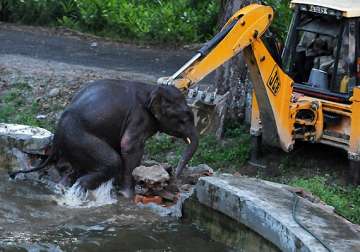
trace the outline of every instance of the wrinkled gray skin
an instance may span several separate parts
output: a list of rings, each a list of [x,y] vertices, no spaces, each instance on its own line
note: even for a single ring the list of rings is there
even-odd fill
[[[183,139],[186,143],[186,137],[192,141],[186,148],[176,170],[176,176],[180,175],[182,171],[197,149],[198,141],[198,134],[195,127],[193,114],[180,91],[173,86],[158,86],[123,80],[100,80],[90,84],[79,92],[73,99],[60,118],[54,138],[53,150],[58,158],[71,164],[72,172],[65,177],[71,184],[76,181],[85,189],[93,190],[106,181],[113,178],[120,183],[122,193],[127,197],[133,197],[134,183],[131,173],[135,167],[139,166],[144,152],[144,145],[146,140],[157,132],[162,132]]]

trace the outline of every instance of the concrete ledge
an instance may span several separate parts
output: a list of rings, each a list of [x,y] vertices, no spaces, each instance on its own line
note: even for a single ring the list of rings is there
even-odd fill
[[[48,147],[52,140],[53,135],[49,131],[42,128],[16,124],[10,124],[0,123],[0,147],[17,148],[22,151],[33,154],[44,154],[44,150]]]
[[[28,154],[39,155],[44,155],[47,149],[51,143],[53,137],[52,133],[44,129],[25,125],[0,123],[0,169],[6,169],[10,171],[14,170],[23,169],[29,169],[30,158]]]
[[[289,186],[264,181],[256,179],[229,175],[219,175],[212,177],[202,177],[197,184],[195,195],[199,202],[226,215],[250,228],[271,242],[283,251],[314,251],[318,252],[327,251],[316,239],[298,225],[293,219],[292,215],[293,199],[293,194],[288,190]],[[297,215],[299,220],[308,228],[313,232],[334,251],[345,252],[360,251],[360,234],[358,226],[354,225],[318,204],[314,204],[307,200],[301,198],[298,205]]]

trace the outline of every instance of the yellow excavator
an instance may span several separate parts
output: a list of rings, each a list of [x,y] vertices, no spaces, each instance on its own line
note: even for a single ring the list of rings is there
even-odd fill
[[[292,0],[291,7],[294,11],[284,48],[281,52],[268,30],[274,16],[272,7],[255,4],[244,7],[235,13],[215,37],[198,50],[197,54],[172,76],[160,78],[158,82],[162,84],[173,85],[185,92],[214,70],[242,51],[253,86],[253,92],[251,122],[251,133],[254,152],[257,154],[262,142],[282,148],[286,152],[291,151],[297,141],[325,144],[346,150],[350,161],[350,182],[356,184],[360,182],[360,20],[360,0]]]

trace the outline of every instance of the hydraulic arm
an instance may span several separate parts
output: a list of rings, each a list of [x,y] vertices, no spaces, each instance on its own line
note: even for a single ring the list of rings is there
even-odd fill
[[[236,55],[243,51],[249,68],[255,91],[254,102],[258,107],[253,108],[253,116],[252,131],[256,134],[261,132],[263,139],[270,144],[280,146],[286,151],[291,151],[294,141],[292,134],[293,120],[289,120],[290,108],[290,104],[292,93],[292,80],[281,69],[277,64],[265,46],[261,38],[268,28],[272,21],[274,13],[271,7],[255,4],[242,8],[232,16],[225,25],[220,33],[202,47],[194,57],[181,68],[172,76],[159,79],[158,83],[173,85],[182,90],[186,90],[190,87],[198,82],[211,72]]]
[[[220,33],[202,47],[195,56],[182,67],[172,76],[163,78],[159,81],[163,84],[171,84],[182,90],[187,89],[198,82],[211,72],[236,55],[262,36],[268,28],[273,18],[273,11],[271,7],[254,4],[255,5],[250,5],[240,10],[233,15],[224,26]]]

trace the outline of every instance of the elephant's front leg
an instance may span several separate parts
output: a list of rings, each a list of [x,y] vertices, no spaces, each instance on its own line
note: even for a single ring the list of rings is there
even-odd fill
[[[141,164],[142,157],[144,152],[144,141],[141,139],[142,138],[134,135],[126,134],[122,137],[121,144],[121,155],[123,162],[124,167],[122,173],[122,177],[121,192],[125,197],[130,198],[134,196],[134,192],[135,184],[132,175],[133,170]]]
[[[134,194],[135,183],[133,178],[132,175],[133,170],[141,164],[141,160],[143,155],[143,149],[130,153],[123,153],[122,151],[122,156],[124,164],[124,169],[123,173],[121,189],[120,192],[127,198],[131,198],[135,195]]]
[[[134,194],[135,184],[132,175],[133,170],[141,164],[142,157],[144,152],[145,142],[146,139],[154,134],[157,130],[150,118],[151,117],[147,117],[145,112],[141,110],[135,110],[131,112],[134,115],[131,122],[127,126],[127,128],[121,138],[121,142],[120,146],[121,152],[121,157],[123,162],[124,168],[122,169],[121,184],[121,191],[125,197],[132,198]],[[135,116],[140,115],[142,116]]]

